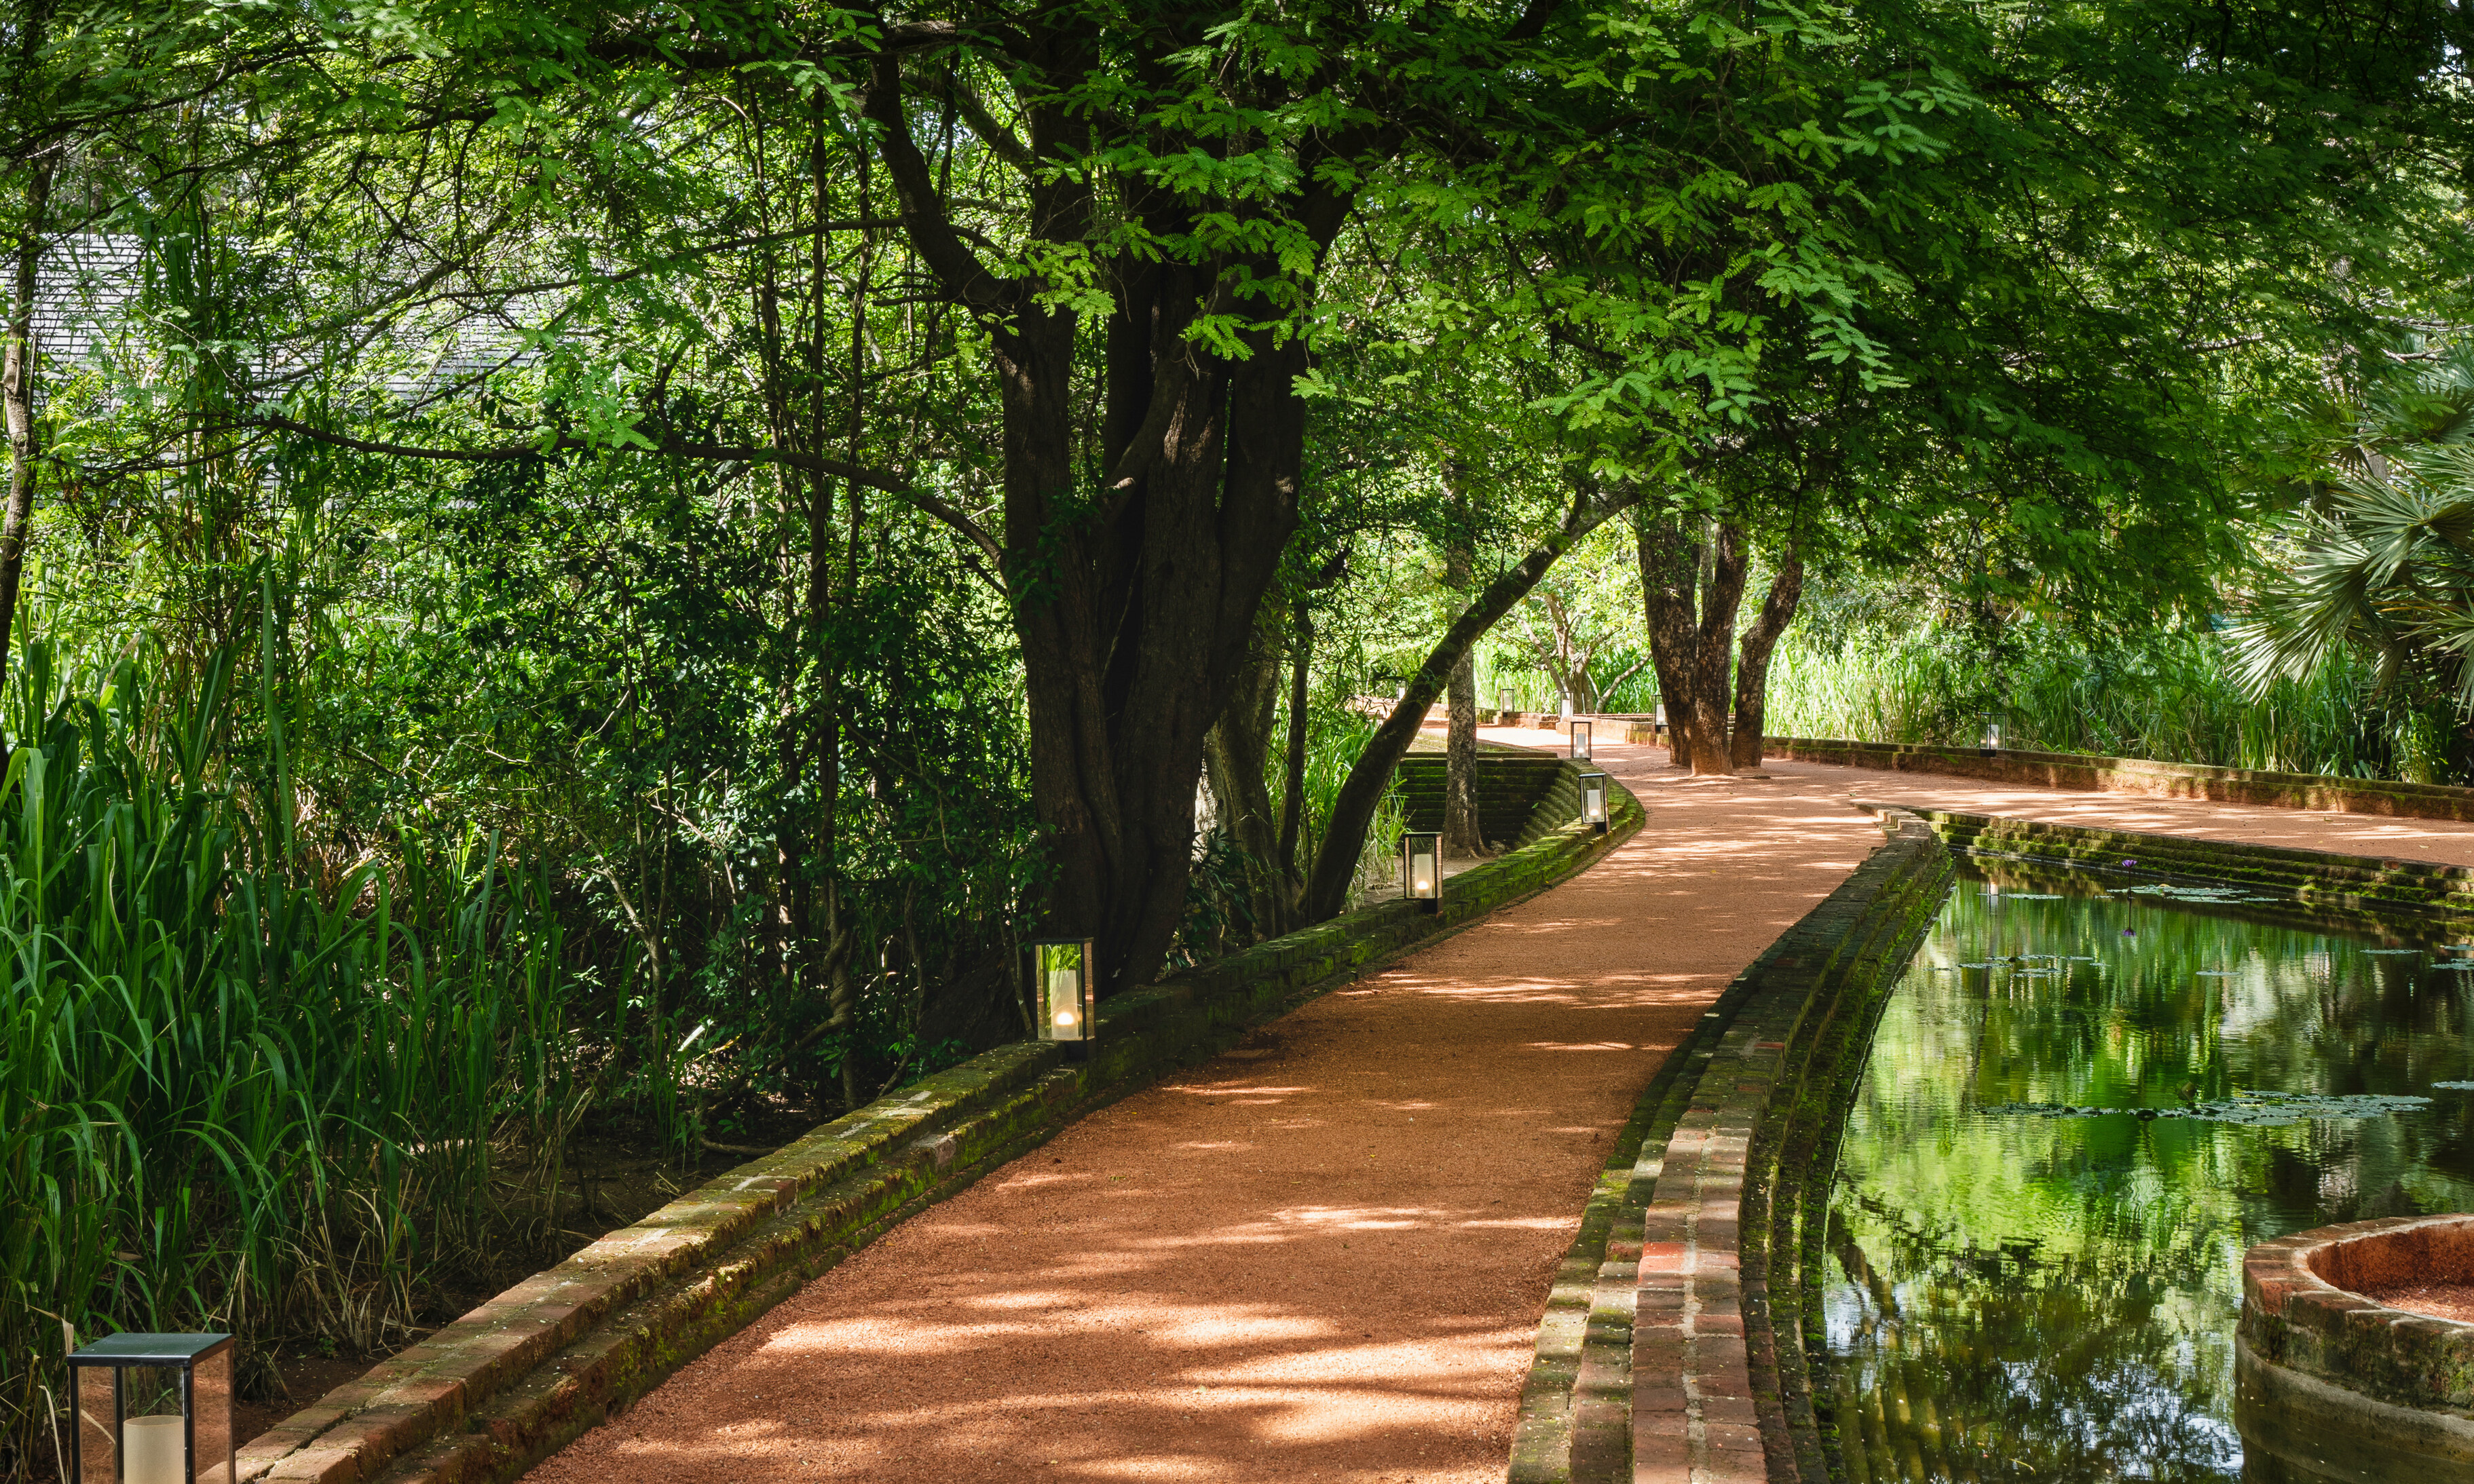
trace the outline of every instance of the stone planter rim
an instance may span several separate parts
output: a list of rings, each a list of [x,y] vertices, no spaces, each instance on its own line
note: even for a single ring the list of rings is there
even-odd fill
[[[2319,1269],[2341,1250],[2357,1243],[2418,1230],[2464,1228],[2474,1238],[2474,1211],[2380,1218],[2322,1227],[2254,1244],[2245,1254],[2244,1268],[2244,1302],[2269,1315],[2285,1317],[2293,1304],[2316,1307],[2335,1320],[2409,1323],[2438,1328],[2441,1334],[2474,1340],[2474,1324],[2390,1306],[2331,1281]],[[2474,1281],[2474,1264],[2469,1264],[2467,1281]]]

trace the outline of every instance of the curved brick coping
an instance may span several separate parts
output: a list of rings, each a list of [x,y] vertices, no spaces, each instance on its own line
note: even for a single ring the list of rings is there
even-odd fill
[[[1400,900],[1379,904],[1104,1001],[1092,1060],[1071,1065],[1056,1045],[1029,1042],[1000,1047],[825,1125],[777,1152],[741,1166],[497,1297],[278,1425],[240,1451],[239,1479],[452,1483],[510,1480],[756,1318],[903,1218],[1043,1141],[1071,1120],[1232,1043],[1251,1026],[1588,868],[1644,825],[1642,806],[1620,783],[1612,790],[1610,833],[1595,836],[1578,822],[1578,770],[1567,763],[1515,851],[1451,877],[1442,912],[1425,915]]]
[[[1572,1480],[1740,1484],[1761,1479],[1826,1481],[1828,1438],[1812,1407],[1808,1348],[1818,1346],[1821,1241],[1838,1136],[1879,1010],[1943,900],[1953,871],[1949,852],[1919,820],[1897,818],[1890,841],[1741,973],[1653,1081],[1626,1132],[1638,1152],[1607,1167],[1554,1287],[1522,1404],[1510,1472],[1512,1484]]]
[[[2417,818],[2474,822],[2474,788],[2257,771],[2084,754],[2002,750],[1988,757],[1977,749],[1826,739],[1767,737],[1765,754],[1833,765],[1930,773],[2064,788]]]
[[[2474,1282],[2474,1215],[2457,1214],[2367,1221],[2324,1228],[2257,1244],[2244,1256],[2238,1416],[2246,1441],[2304,1469],[2331,1462],[2330,1448],[2356,1455],[2372,1448],[2388,1463],[2446,1461],[2474,1467],[2474,1326],[2383,1305],[2357,1291],[2417,1282]]]
[[[2448,919],[2474,917],[2474,868],[2093,827],[1931,809],[1912,810],[1953,848],[1988,855],[2165,880],[2240,883],[2275,892],[2329,919],[2371,923],[2404,915]],[[1858,803],[1879,813],[1883,806]]]

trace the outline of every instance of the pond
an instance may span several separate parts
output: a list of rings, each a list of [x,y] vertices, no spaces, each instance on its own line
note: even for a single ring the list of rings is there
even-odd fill
[[[2233,1411],[2241,1256],[2252,1242],[2330,1223],[2474,1207],[2474,948],[2317,928],[2264,898],[1991,867],[1961,880],[1884,1010],[1844,1134],[1828,1229],[1827,1386],[1854,1481],[2237,1481],[2246,1476]]]

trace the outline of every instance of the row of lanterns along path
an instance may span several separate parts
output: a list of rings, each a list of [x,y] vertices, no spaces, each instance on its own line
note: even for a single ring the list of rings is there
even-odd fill
[[[232,1484],[234,1470],[232,1337],[228,1334],[121,1333],[81,1349],[69,1344],[70,1394],[73,1425],[69,1468],[73,1484]],[[1028,945],[1038,1000],[1038,1039],[1066,1043],[1069,1056],[1084,1060],[1096,1031],[1096,945],[1085,940],[1036,940]],[[1403,895],[1426,914],[1441,911],[1443,883],[1440,832],[1409,831],[1400,836]],[[1579,774],[1583,820],[1597,835],[1609,831],[1608,774],[1590,769]],[[1591,761],[1591,724],[1578,719],[1571,724],[1569,754],[1574,761]]]
[[[1440,831],[1409,831],[1400,836],[1403,896],[1424,912],[1435,913],[1441,910],[1443,880]],[[1609,832],[1608,775],[1601,771],[1586,770],[1579,775],[1583,820],[1596,835]],[[1569,723],[1569,756],[1577,762],[1591,762],[1592,730],[1590,722],[1577,719]]]

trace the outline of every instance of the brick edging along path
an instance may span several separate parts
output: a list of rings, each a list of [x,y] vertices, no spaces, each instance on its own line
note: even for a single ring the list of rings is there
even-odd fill
[[[1603,1180],[1541,1330],[1510,1472],[1511,1484],[1739,1484],[1828,1480],[1835,1440],[1812,1405],[1808,1354],[1819,1346],[1821,1241],[1839,1131],[1879,1010],[1943,898],[1952,872],[1951,855],[1922,822],[1893,810],[1896,836],[1741,973],[1641,1101],[1639,1153],[1629,1170]]]
[[[1640,829],[1645,813],[1629,791],[1613,789],[1611,832],[1597,836],[1577,823],[1577,770],[1567,763],[1516,850],[1451,877],[1443,912],[1423,915],[1406,902],[1386,902],[1104,1001],[1092,1061],[1070,1065],[1056,1045],[1025,1042],[998,1048],[828,1124],[775,1153],[740,1167],[498,1296],[283,1422],[240,1450],[240,1480],[499,1481],[515,1477],[924,1206],[950,1195],[1088,1113],[1232,1043],[1249,1028],[1589,868]]]

